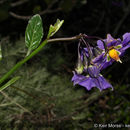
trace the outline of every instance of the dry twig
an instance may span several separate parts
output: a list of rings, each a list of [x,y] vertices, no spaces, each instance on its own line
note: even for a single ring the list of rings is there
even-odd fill
[[[17,102],[12,100],[5,92],[1,91],[0,92],[4,97],[5,95],[5,99],[6,97],[7,99],[15,104],[26,112],[27,112],[32,115],[33,115],[32,112],[31,112],[18,103]]]
[[[29,1],[30,0],[21,0],[10,4],[11,7],[15,7],[23,4]]]
[[[57,1],[58,0],[54,0],[47,8],[47,9],[40,12],[39,11],[39,15],[43,15],[51,13],[53,13],[57,12],[61,10],[61,8],[51,9],[53,6]],[[12,17],[23,20],[28,20],[33,16],[31,15],[27,16],[23,16],[15,13],[11,11],[9,13]],[[22,0],[24,1],[19,1],[15,3],[12,3],[11,6],[14,7],[22,4],[28,1],[29,0]]]

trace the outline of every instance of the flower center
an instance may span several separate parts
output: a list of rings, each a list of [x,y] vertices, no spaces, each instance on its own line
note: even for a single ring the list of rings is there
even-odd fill
[[[111,51],[110,49],[108,53],[111,58],[121,63],[122,63],[119,57],[119,56],[118,52],[114,49],[111,49]]]

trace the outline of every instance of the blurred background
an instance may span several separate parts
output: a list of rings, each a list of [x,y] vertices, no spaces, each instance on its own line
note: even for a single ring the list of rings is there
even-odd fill
[[[130,124],[130,69],[130,49],[127,50],[125,55],[121,59],[123,63],[115,63],[111,66],[103,71],[102,73],[107,80],[114,86],[114,92],[109,89],[101,92],[96,88],[94,88],[90,91],[85,90],[82,86],[73,86],[71,79],[73,75],[72,72],[74,70],[77,60],[77,49],[78,41],[73,42],[60,42],[47,44],[42,51],[21,67],[13,76],[21,76],[21,79],[0,93],[0,129],[4,130],[8,129],[23,130],[83,130],[94,129],[94,123],[101,124],[113,123],[114,124]],[[98,36],[102,38],[106,38],[106,36],[109,32],[114,38],[122,38],[123,34],[130,31],[130,0],[0,0],[0,43],[2,50],[2,54],[3,58],[0,62],[0,76],[4,75],[9,70],[19,61],[25,57],[27,49],[24,42],[25,30],[29,19],[35,14],[40,14],[43,20],[44,36],[43,40],[46,37],[50,24],[54,24],[57,19],[64,20],[64,23],[60,30],[57,32],[53,38],[58,37],[69,37],[84,33],[91,36]],[[121,128],[126,130],[130,128]]]

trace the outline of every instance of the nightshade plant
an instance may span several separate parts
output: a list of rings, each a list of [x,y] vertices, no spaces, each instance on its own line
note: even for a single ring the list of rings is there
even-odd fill
[[[18,76],[14,77],[8,81],[7,82],[8,78],[19,68],[30,59],[40,51],[41,51],[44,46],[48,43],[52,42],[65,41],[70,41],[79,39],[78,52],[78,60],[77,67],[74,72],[73,70],[74,75],[72,79],[74,83],[74,85],[78,84],[84,87],[88,90],[92,90],[90,88],[97,87],[100,91],[107,88],[111,88],[113,89],[112,85],[100,74],[101,71],[110,65],[115,61],[121,62],[120,57],[120,56],[124,55],[124,53],[130,46],[130,33],[125,33],[123,36],[123,40],[119,39],[115,39],[109,34],[107,35],[107,39],[103,39],[96,37],[88,36],[84,34],[80,34],[76,36],[68,38],[60,38],[50,39],[60,28],[65,20],[60,20],[58,19],[54,25],[50,25],[47,37],[42,43],[41,41],[42,39],[44,34],[42,25],[42,21],[41,16],[37,14],[32,17],[29,21],[25,32],[25,43],[28,49],[27,53],[24,59],[19,62],[9,71],[2,77],[0,79],[0,91],[4,90],[6,88],[15,82],[21,77]],[[90,39],[96,39],[94,38],[98,38],[97,44],[96,46],[92,46],[88,41]],[[0,49],[0,60],[2,55],[1,52],[1,47]],[[7,81],[4,85],[3,83],[6,81]]]

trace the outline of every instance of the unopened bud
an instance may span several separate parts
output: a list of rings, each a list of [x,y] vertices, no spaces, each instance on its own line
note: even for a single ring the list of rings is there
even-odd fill
[[[83,65],[79,67],[79,66],[74,70],[78,73],[76,74],[82,74],[83,73],[83,69],[84,69]]]
[[[78,73],[76,74],[80,74],[83,73],[84,67],[82,62],[81,59],[78,59],[77,68],[76,66],[75,71]]]

